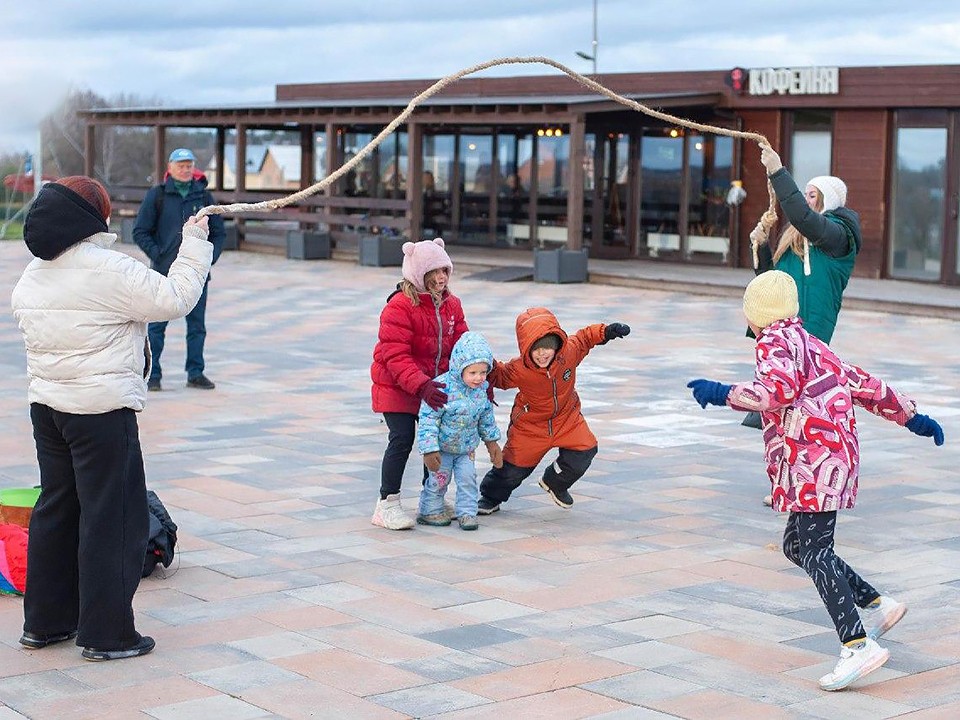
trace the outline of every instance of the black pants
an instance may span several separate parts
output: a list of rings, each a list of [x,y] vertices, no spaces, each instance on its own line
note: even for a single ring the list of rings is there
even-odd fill
[[[596,446],[587,450],[573,450],[560,448],[557,459],[545,469],[543,478],[547,484],[554,488],[567,490],[584,475],[599,450]],[[480,485],[481,496],[489,500],[499,503],[506,502],[510,496],[537,467],[519,467],[504,460],[502,468],[492,468],[487,472]]]
[[[78,415],[59,412],[43,404],[33,403],[31,413],[41,480],[41,493],[31,518],[29,533],[27,583],[24,601],[24,630],[42,636],[78,630],[77,645],[105,649],[122,649],[134,645],[139,639],[134,623],[132,600],[139,583],[145,555],[149,525],[144,473],[135,412],[127,408],[96,415]]]
[[[389,431],[387,447],[382,460],[380,498],[385,500],[388,495],[396,494],[400,492],[404,471],[416,438],[416,430],[418,415],[406,413],[383,413]],[[424,482],[428,475],[428,470],[424,465],[423,472]]]
[[[864,608],[881,595],[841,559],[833,550],[837,511],[812,513],[800,512],[791,512],[784,532],[783,551],[785,556],[809,575],[834,623],[840,641],[844,643],[867,637],[856,607]]]

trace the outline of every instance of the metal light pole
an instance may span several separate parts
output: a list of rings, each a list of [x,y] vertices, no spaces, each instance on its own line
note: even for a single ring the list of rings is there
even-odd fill
[[[593,26],[592,55],[581,51],[576,51],[576,55],[586,60],[592,61],[593,65],[593,76],[597,74],[598,37],[598,17],[597,6],[598,0],[593,0]]]

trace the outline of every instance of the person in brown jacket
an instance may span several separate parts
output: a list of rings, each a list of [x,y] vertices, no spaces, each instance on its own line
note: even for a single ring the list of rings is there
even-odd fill
[[[481,483],[478,513],[484,515],[495,513],[552,448],[559,448],[558,458],[546,468],[539,484],[561,508],[569,509],[574,502],[568,490],[587,470],[598,450],[597,441],[582,415],[580,400],[575,387],[577,367],[593,347],[630,334],[630,327],[621,323],[589,325],[570,336],[562,329],[553,313],[545,307],[526,309],[516,320],[516,331],[520,356],[505,363],[496,362],[487,380],[495,387],[502,389],[518,388],[511,413],[501,468],[491,468]]]

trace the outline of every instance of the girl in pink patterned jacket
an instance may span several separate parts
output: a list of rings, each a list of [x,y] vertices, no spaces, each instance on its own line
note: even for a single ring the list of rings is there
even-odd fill
[[[833,672],[819,679],[823,690],[839,690],[886,663],[890,653],[875,641],[902,618],[907,606],[875,590],[834,552],[835,511],[855,507],[859,466],[859,448],[854,409],[856,405],[943,445],[943,431],[935,420],[916,412],[915,403],[867,372],[838,358],[829,347],[806,331],[797,315],[799,308],[796,282],[785,272],[770,271],[757,276],[746,288],[742,307],[757,340],[755,380],[732,385],[701,379],[687,383],[702,408],[708,404],[725,405],[739,411],[759,411],[762,415],[767,469],[773,488],[773,509],[790,513],[783,539],[783,553],[811,577],[834,623],[842,645],[840,658]]]

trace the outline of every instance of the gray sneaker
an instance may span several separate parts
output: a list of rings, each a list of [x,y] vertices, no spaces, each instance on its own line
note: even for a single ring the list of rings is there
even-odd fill
[[[560,507],[564,509],[568,509],[574,504],[574,500],[570,494],[566,489],[554,488],[547,483],[545,479],[539,480],[539,486],[547,492],[555,503]]]
[[[465,515],[458,518],[459,525],[461,530],[469,531],[478,530],[478,525],[477,518],[474,516],[469,516]]]

